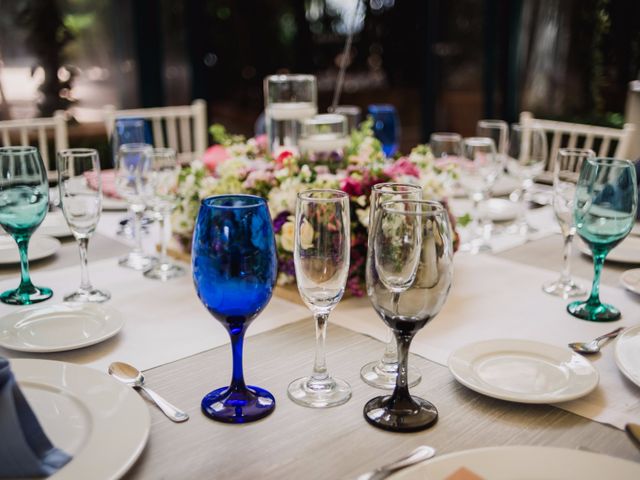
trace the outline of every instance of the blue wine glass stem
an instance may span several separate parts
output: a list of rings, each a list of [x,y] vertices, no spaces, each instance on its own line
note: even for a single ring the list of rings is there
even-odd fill
[[[408,360],[410,345],[414,336],[413,333],[406,334],[394,330],[397,344],[398,356],[398,373],[396,381],[396,386],[390,399],[388,404],[388,408],[394,410],[402,410],[414,407],[415,403],[411,397],[409,392],[408,381]]]
[[[242,391],[246,389],[246,386],[243,375],[243,343],[245,331],[245,327],[241,327],[237,328],[231,328],[230,332],[233,360],[232,382],[229,388],[234,391]]]
[[[28,251],[28,247],[30,239],[30,236],[27,235],[15,236],[15,239],[18,246],[20,258],[21,272],[21,282],[18,290],[28,293],[29,290],[33,290],[33,286],[30,277],[29,272]]]
[[[587,300],[587,304],[595,306],[602,305],[599,296],[599,286],[601,273],[605,258],[608,252],[607,250],[603,251],[593,252],[594,268],[594,276],[593,281],[592,288],[589,299]]]

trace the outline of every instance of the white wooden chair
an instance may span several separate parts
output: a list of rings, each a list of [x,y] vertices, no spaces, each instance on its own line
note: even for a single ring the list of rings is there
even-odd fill
[[[49,181],[57,181],[56,152],[68,148],[68,140],[67,119],[64,111],[56,111],[53,117],[0,121],[0,136],[3,146],[37,146],[47,170]],[[53,135],[53,152],[49,150],[49,139]]]
[[[167,147],[173,148],[177,152],[179,160],[185,162],[202,156],[207,147],[207,127],[206,122],[207,114],[206,101],[197,98],[191,105],[121,110],[117,110],[112,106],[105,106],[104,111],[104,119],[108,137],[111,137],[114,127],[116,118],[125,117],[134,117],[141,118],[150,121],[154,147],[158,148]]]
[[[529,112],[520,113],[520,121],[522,125],[529,124],[540,128],[546,133],[549,147],[547,164],[545,170],[552,173],[556,156],[559,148],[586,148],[594,150],[597,156],[602,157],[629,158],[631,139],[636,126],[629,123],[625,124],[622,129],[604,127],[547,120],[537,119]]]

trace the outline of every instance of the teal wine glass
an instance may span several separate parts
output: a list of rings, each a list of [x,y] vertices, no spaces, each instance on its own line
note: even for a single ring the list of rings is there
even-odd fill
[[[626,160],[610,158],[587,158],[582,165],[576,189],[574,204],[574,220],[577,232],[592,251],[595,271],[591,293],[588,300],[572,302],[567,307],[568,312],[581,319],[599,322],[614,321],[621,317],[620,311],[613,306],[601,302],[599,296],[599,285],[601,272],[606,255],[629,234],[634,224],[637,209],[638,195],[636,174],[634,165]]]
[[[46,171],[38,151],[35,147],[1,147],[0,152],[0,225],[16,241],[19,250],[21,267],[21,282],[17,289],[6,291],[0,294],[0,302],[15,305],[26,305],[43,301],[51,297],[53,293],[50,288],[34,286],[30,278],[28,268],[28,247],[30,238],[33,233],[42,222],[48,209],[49,191]]]

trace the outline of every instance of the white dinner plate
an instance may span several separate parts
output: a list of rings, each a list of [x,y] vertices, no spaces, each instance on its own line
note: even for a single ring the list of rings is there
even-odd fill
[[[60,241],[55,238],[48,236],[35,234],[31,238],[28,249],[28,257],[29,261],[39,260],[50,256],[54,254],[60,249],[61,245]],[[15,241],[10,235],[0,235],[0,265],[20,264],[19,250]]]
[[[390,477],[396,480],[445,480],[463,467],[485,480],[598,480],[613,478],[617,480],[637,480],[640,476],[640,464],[606,455],[581,450],[549,447],[525,446],[504,446],[482,448],[446,454],[401,471]]]
[[[490,220],[494,222],[504,222],[511,221],[516,219],[519,211],[519,205],[506,199],[498,198],[489,198],[486,202],[482,202],[479,207],[480,211]]]
[[[621,372],[630,380],[640,387],[640,325],[635,326],[627,329],[617,338],[615,346],[615,357],[616,363]]]
[[[640,236],[630,235],[627,238],[609,252],[605,260],[607,262],[634,264],[640,264]],[[588,256],[592,256],[591,250],[589,248],[580,238],[578,242],[578,247],[581,252],[582,253]]]
[[[53,477],[57,480],[88,479],[117,479],[123,476],[140,455],[148,439],[150,424],[149,408],[135,391],[102,372],[86,367],[62,362],[27,359],[11,359],[11,368],[21,388],[44,430],[54,445],[72,455],[73,459]]]
[[[49,304],[38,305],[10,312],[0,318],[0,346],[17,351],[40,353],[72,350],[96,344],[114,336],[120,331],[124,324],[124,320],[121,314],[112,308],[101,305],[80,303]]]
[[[624,271],[620,279],[621,284],[628,290],[632,292],[640,295],[640,268]]]
[[[455,378],[470,389],[488,396],[504,400],[525,403],[554,403],[566,401],[581,397],[592,391],[598,384],[599,376],[597,371],[587,359],[569,349],[534,341],[515,339],[498,339],[471,343],[453,352],[448,360],[449,369]]]
[[[59,238],[63,238],[72,236],[72,232],[69,228],[67,223],[61,210],[55,210],[47,213],[44,220],[37,230],[38,234],[50,236]]]

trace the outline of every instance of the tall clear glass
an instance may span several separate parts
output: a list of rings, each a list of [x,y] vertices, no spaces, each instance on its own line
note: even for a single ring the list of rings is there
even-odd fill
[[[339,405],[348,401],[351,396],[351,387],[346,381],[329,376],[326,364],[325,346],[326,330],[329,316],[344,294],[349,269],[350,255],[350,228],[349,197],[344,191],[316,189],[302,192],[298,194],[296,205],[294,260],[298,290],[304,302],[314,315],[316,334],[316,351],[312,375],[294,380],[288,387],[288,396],[294,403],[313,408],[325,408]]]
[[[634,226],[638,204],[638,188],[635,167],[630,161],[612,158],[587,158],[581,168],[575,194],[574,219],[577,233],[589,247],[593,255],[594,267],[594,277],[590,297],[585,301],[575,301],[566,306],[569,313],[580,319],[599,322],[613,321],[621,318],[621,313],[616,307],[601,302],[599,295],[599,285],[601,272],[607,253],[625,239]]]
[[[112,297],[109,292],[95,288],[90,282],[88,267],[88,243],[96,228],[101,214],[102,206],[102,195],[99,153],[93,149],[76,148],[61,151],[57,153],[58,186],[62,211],[66,221],[79,246],[81,273],[81,282],[78,289],[64,296],[64,300],[70,302],[81,302],[100,303],[108,300]],[[86,188],[85,179],[85,174],[89,174],[96,178],[97,189]]]
[[[422,189],[417,185],[394,183],[389,182],[377,184],[373,186],[370,198],[368,247],[367,252],[367,266],[371,263],[373,235],[373,228],[383,202],[393,200],[420,200],[422,196]],[[393,332],[389,328],[387,342],[383,356],[379,360],[367,363],[360,369],[360,376],[366,383],[377,388],[390,389],[395,388],[398,371],[398,361],[397,346]],[[421,379],[421,372],[415,367],[411,367],[408,372],[408,382],[409,386],[417,385]],[[367,276],[367,289],[373,285],[373,280]],[[376,273],[368,268],[366,268],[367,275]]]
[[[375,310],[389,328],[393,330],[398,346],[399,370],[395,388],[392,394],[373,398],[364,407],[364,415],[367,422],[381,429],[399,432],[410,432],[422,430],[434,424],[438,417],[437,409],[431,402],[410,394],[407,378],[409,350],[414,335],[436,316],[446,301],[451,285],[453,273],[453,255],[452,232],[447,212],[439,202],[409,200],[398,200],[383,203],[374,228],[374,234],[372,260],[368,265],[367,277],[372,280],[368,292]]]
[[[585,289],[574,281],[571,276],[571,246],[576,230],[573,218],[573,214],[576,185],[582,164],[589,158],[595,158],[595,152],[589,149],[569,148],[559,149],[554,163],[553,180],[553,207],[555,216],[561,229],[564,244],[563,253],[563,267],[559,278],[553,282],[549,282],[543,285],[543,290],[547,293],[565,298],[584,295],[586,293]]]
[[[317,114],[317,90],[316,77],[312,75],[296,74],[288,74],[286,75],[272,75],[265,78],[264,83],[265,119],[268,142],[268,148],[271,153],[276,154],[284,149],[292,150],[297,152],[300,132],[300,122]]]
[[[146,190],[152,171],[153,148],[150,144],[121,144],[116,158],[115,171],[115,182],[118,193],[127,201],[130,213],[133,218],[134,232],[134,247],[127,255],[119,260],[119,265],[136,270],[144,271],[152,267],[156,261],[155,257],[143,253],[141,238],[141,221],[146,208]]]
[[[478,121],[476,129],[476,135],[479,137],[487,137],[493,139],[496,146],[497,153],[501,160],[503,160],[507,153],[508,149],[508,142],[509,130],[508,125],[505,121],[496,119],[482,119]]]
[[[475,253],[492,250],[489,241],[491,230],[491,222],[480,207],[480,203],[489,199],[491,189],[500,173],[502,166],[495,149],[494,141],[487,137],[470,137],[463,141],[464,158],[461,164],[460,182],[474,204],[472,214],[473,219],[470,229],[472,236],[466,243],[461,246],[461,250]]]
[[[546,165],[548,153],[546,135],[541,128],[529,125],[513,124],[511,130],[507,159],[507,169],[509,173],[521,182],[521,187],[512,194],[510,198],[520,203],[519,215],[515,225],[516,233],[525,236],[538,232],[536,228],[529,224],[526,217],[527,205],[531,198],[531,187],[533,186],[535,177],[544,171]]]
[[[431,134],[429,142],[429,145],[431,152],[436,159],[444,160],[445,159],[457,162],[463,157],[463,153],[462,138],[460,134],[449,132],[436,132]]]
[[[43,221],[48,210],[49,194],[49,189],[46,171],[38,150],[34,147],[0,147],[0,225],[16,242],[19,250],[21,269],[21,281],[18,288],[0,293],[0,301],[7,304],[16,305],[26,305],[44,301],[54,294],[50,288],[34,286],[29,276],[28,250],[29,242],[33,233]]]
[[[170,261],[167,252],[167,245],[171,235],[170,215],[175,208],[178,177],[180,168],[176,158],[176,150],[169,148],[154,148],[152,159],[152,171],[147,185],[148,189],[147,203],[154,213],[158,221],[161,246],[160,255],[156,264],[144,272],[145,277],[164,281],[181,276],[186,273],[184,268]]]

